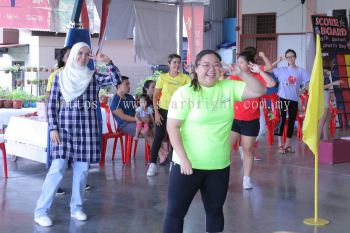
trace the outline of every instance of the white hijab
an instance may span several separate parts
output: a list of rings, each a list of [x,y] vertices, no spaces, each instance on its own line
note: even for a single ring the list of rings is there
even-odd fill
[[[63,70],[59,72],[59,83],[61,92],[63,97],[66,102],[70,102],[84,93],[89,84],[92,77],[93,72],[87,66],[81,66],[77,63],[76,59],[79,51],[82,47],[86,47],[90,48],[88,44],[81,42],[74,44],[71,50],[67,61],[65,66]]]

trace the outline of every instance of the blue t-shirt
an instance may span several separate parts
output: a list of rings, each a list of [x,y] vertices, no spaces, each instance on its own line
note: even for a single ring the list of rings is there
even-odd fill
[[[134,117],[135,115],[135,110],[136,104],[135,100],[132,95],[128,94],[125,95],[125,99],[122,98],[116,94],[113,97],[112,102],[111,100],[110,108],[112,112],[116,110],[117,108],[122,110],[124,113],[125,114]],[[118,125],[120,125],[126,122],[114,114],[113,115],[114,117],[117,122]]]
[[[299,67],[294,68],[288,67],[278,67],[273,70],[274,75],[278,78],[279,83],[278,92],[278,96],[285,99],[289,100],[298,101],[299,98],[298,93],[300,88],[310,81],[310,76],[308,72],[303,68]]]

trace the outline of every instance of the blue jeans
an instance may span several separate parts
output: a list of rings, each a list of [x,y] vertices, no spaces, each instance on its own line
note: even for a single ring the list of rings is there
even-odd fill
[[[63,178],[65,172],[67,168],[68,159],[53,159],[52,163],[43,185],[41,194],[37,202],[35,210],[35,217],[39,217],[47,215],[49,210],[52,205],[55,195],[60,184]],[[89,163],[87,162],[81,162],[73,161],[73,172],[72,193],[70,205],[70,209],[71,215],[82,209],[83,205],[84,193],[88,175]]]

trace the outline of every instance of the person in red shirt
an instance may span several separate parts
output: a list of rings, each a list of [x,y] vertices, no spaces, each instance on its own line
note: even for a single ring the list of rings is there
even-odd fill
[[[231,131],[231,142],[233,146],[239,139],[242,146],[244,156],[243,157],[243,169],[244,167],[243,188],[246,189],[251,189],[252,187],[250,179],[252,171],[253,165],[253,147],[259,132],[260,124],[259,125],[260,112],[261,98],[257,98],[235,103],[234,108],[235,112],[234,119]],[[274,87],[276,84],[273,78],[270,77],[263,69],[263,67],[258,66],[255,62],[254,56],[250,52],[244,51],[238,55],[237,61],[237,65],[243,70],[241,71],[249,72],[257,79],[261,81],[266,87]],[[231,76],[230,79],[233,80],[240,80],[240,78],[236,76]]]

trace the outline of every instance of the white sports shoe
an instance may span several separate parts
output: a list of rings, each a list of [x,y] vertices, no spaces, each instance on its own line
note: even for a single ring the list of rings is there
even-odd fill
[[[52,223],[51,219],[47,216],[43,215],[45,216],[36,217],[35,216],[34,221],[41,226],[46,227],[52,226],[53,223]]]
[[[246,176],[244,176],[243,179],[243,189],[248,190],[253,188],[250,180],[250,177]]]
[[[83,211],[79,210],[80,211],[75,212],[77,213],[71,214],[71,217],[77,219],[75,220],[83,221],[87,220],[87,216]]]
[[[147,173],[147,176],[154,176],[156,175],[158,171],[157,166],[155,163],[150,163]]]

